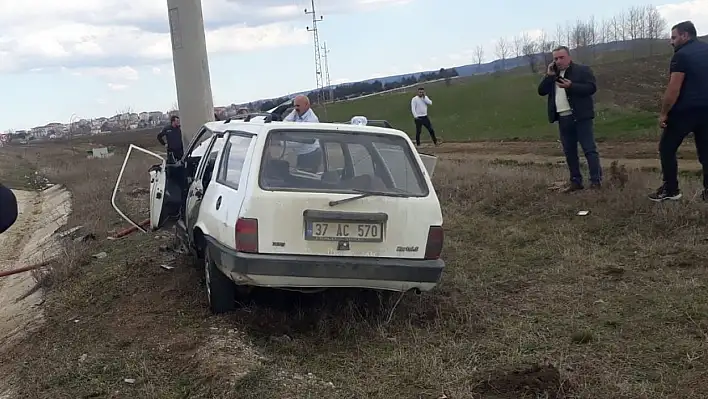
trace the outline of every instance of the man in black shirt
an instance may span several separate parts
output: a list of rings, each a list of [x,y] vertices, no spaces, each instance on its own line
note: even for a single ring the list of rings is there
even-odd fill
[[[161,144],[166,146],[167,152],[168,162],[173,162],[181,159],[183,155],[183,147],[180,120],[178,116],[174,115],[170,117],[170,125],[164,127],[157,135],[157,139]]]
[[[703,200],[708,200],[708,44],[698,41],[696,28],[692,22],[684,21],[672,27],[671,40],[674,51],[670,64],[670,79],[663,98],[659,121],[660,126],[663,130],[659,145],[663,180],[663,184],[656,192],[649,195],[651,201],[677,200],[682,197],[678,184],[678,169],[676,153],[683,140],[688,134],[693,133],[699,160],[703,167]]]
[[[1,184],[0,185],[0,234],[4,232],[16,222],[18,215],[18,206],[16,198],[13,192],[8,188]]]

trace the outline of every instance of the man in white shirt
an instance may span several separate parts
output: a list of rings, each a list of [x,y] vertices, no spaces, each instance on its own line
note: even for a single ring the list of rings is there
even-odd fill
[[[298,143],[288,142],[288,147],[293,148],[297,156],[297,168],[302,170],[309,171],[313,173],[317,172],[322,162],[322,149],[321,151],[319,140],[314,140],[312,144],[302,143]],[[319,123],[319,119],[311,108],[309,98],[304,95],[297,95],[294,100],[295,109],[287,116],[282,120],[286,122],[298,122]]]
[[[432,105],[432,102],[425,93],[425,88],[419,87],[417,96],[413,97],[411,101],[411,110],[414,118],[416,129],[416,146],[420,146],[420,137],[423,125],[425,126],[429,133],[434,144],[437,146],[438,142],[435,133],[428,115],[427,109],[429,105]]]

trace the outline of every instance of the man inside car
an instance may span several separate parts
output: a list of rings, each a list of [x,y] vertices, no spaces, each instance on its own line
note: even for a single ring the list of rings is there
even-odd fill
[[[314,140],[312,144],[308,143],[288,142],[287,146],[293,149],[297,155],[297,168],[308,172],[315,173],[318,171],[322,162],[322,149],[321,151],[319,140]],[[294,100],[295,109],[287,116],[282,120],[285,122],[296,122],[319,123],[319,119],[314,112],[311,107],[310,101],[308,97],[304,95],[297,95]]]

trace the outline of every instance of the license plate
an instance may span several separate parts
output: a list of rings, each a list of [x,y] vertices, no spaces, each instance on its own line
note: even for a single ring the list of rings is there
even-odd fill
[[[343,240],[352,241],[383,242],[383,224],[377,223],[345,222],[330,222],[308,221],[304,237],[308,240],[336,241]]]

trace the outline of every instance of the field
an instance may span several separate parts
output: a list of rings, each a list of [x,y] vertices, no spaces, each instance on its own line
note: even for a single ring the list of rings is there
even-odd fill
[[[539,140],[556,139],[557,127],[548,123],[545,111],[546,99],[537,95],[537,87],[541,76],[531,74],[522,69],[500,74],[462,78],[447,86],[443,83],[422,84],[433,102],[429,112],[433,124],[440,136],[449,141],[534,139]],[[659,96],[666,84],[665,71],[668,66],[668,56],[663,55],[638,59],[632,62],[624,60],[594,66],[598,86],[596,131],[599,139],[631,139],[655,137],[657,133],[655,112],[658,107]],[[386,119],[395,127],[414,135],[414,126],[410,114],[410,102],[414,88],[407,92],[400,92],[351,101],[332,104],[314,109],[322,119],[329,121],[347,121],[356,115],[363,115],[371,119]],[[643,77],[638,82],[637,76]]]
[[[683,202],[657,205],[644,198],[659,182],[653,114],[648,111],[658,88],[638,90],[618,97],[640,75],[633,73],[602,74],[607,65],[596,67],[598,76],[617,90],[597,94],[606,115],[597,124],[607,183],[602,191],[566,195],[551,189],[567,178],[553,127],[544,121],[543,100],[534,94],[537,77],[515,74],[428,88],[438,114],[430,114],[447,142],[429,150],[441,158],[433,180],[445,215],[447,268],[440,286],[428,294],[387,297],[354,291],[304,295],[262,290],[236,312],[217,317],[208,314],[200,268],[168,251],[170,232],[133,235],[118,241],[105,240],[109,233],[126,225],[110,206],[110,194],[128,142],[152,146],[154,134],[110,135],[72,143],[3,148],[0,153],[0,180],[21,187],[34,187],[33,173],[65,185],[73,193],[74,209],[67,227],[80,226],[97,239],[67,244],[66,256],[39,280],[46,291],[44,326],[3,355],[0,372],[21,398],[101,397],[110,398],[653,398],[665,397],[700,398],[708,396],[708,318],[706,208],[698,198],[697,164],[691,141],[681,148]],[[331,120],[345,120],[359,113],[408,128],[408,94],[330,105],[328,115]],[[137,188],[146,186],[148,158],[135,160],[121,191],[121,201],[136,220],[146,217],[146,196]],[[104,144],[116,145],[116,156],[104,160],[85,159],[85,149]],[[609,167],[613,159],[628,170]],[[106,251],[104,260],[91,257]]]

